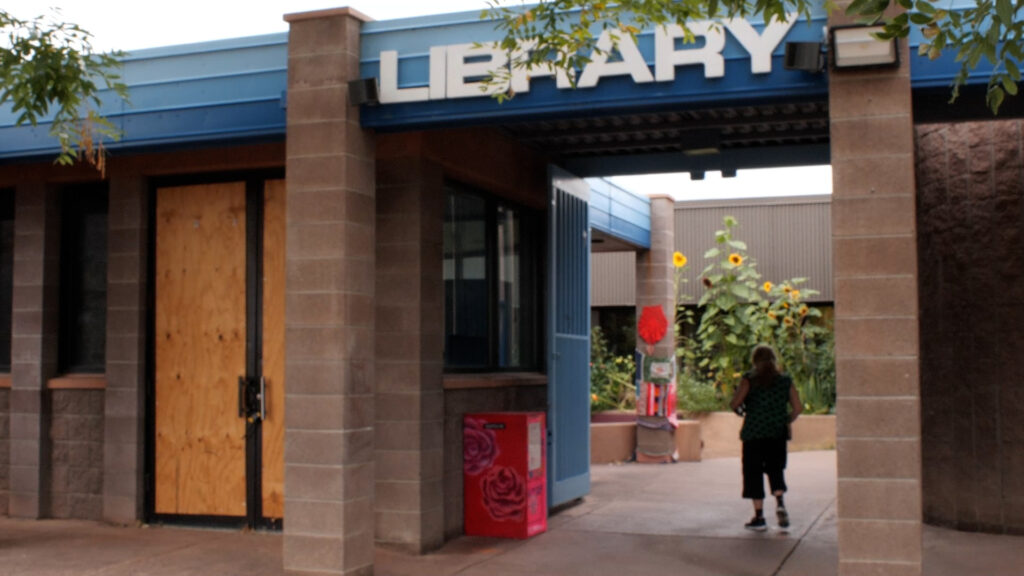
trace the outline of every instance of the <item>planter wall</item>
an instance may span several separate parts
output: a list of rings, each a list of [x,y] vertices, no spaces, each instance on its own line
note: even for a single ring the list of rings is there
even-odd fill
[[[710,458],[737,457],[741,456],[741,443],[738,436],[743,419],[727,412],[699,414],[681,421],[675,437],[679,461],[697,461]],[[612,414],[595,414],[591,426],[591,464],[604,464],[628,461],[632,459],[636,443],[636,427],[635,418],[626,413]],[[789,451],[830,450],[835,449],[835,415],[804,415],[793,424],[793,439],[789,444]]]

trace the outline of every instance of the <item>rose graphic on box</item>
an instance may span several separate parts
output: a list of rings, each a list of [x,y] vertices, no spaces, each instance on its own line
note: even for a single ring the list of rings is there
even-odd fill
[[[499,521],[512,520],[521,520],[525,511],[526,499],[526,490],[523,478],[514,468],[502,466],[495,466],[481,480],[481,489],[485,507],[492,518]]]
[[[464,433],[463,437],[464,447],[464,473],[471,475],[478,475],[492,466],[499,453],[495,432],[484,427],[484,422],[477,419],[467,418],[464,422]]]

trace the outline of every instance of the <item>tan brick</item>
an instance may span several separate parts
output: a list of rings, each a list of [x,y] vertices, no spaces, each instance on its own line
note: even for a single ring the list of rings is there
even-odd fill
[[[838,89],[830,90],[829,114],[832,121],[839,119],[854,119],[875,116],[890,117],[904,115],[910,112],[912,106],[909,76],[903,75],[884,74],[880,75],[876,73],[857,79],[854,86],[847,86],[848,79],[841,74],[836,77]]]
[[[905,562],[848,561],[839,561],[839,576],[921,576],[922,572],[922,568],[921,563]]]
[[[285,480],[287,488],[286,499],[303,500],[330,501],[340,502],[372,497],[374,477],[374,463],[345,466],[327,466],[296,464],[287,461],[288,454],[286,450]]]
[[[841,162],[851,158],[870,156],[884,156],[896,154],[906,154],[913,151],[913,127],[909,109],[906,114],[887,117],[873,117],[837,120],[831,120],[831,157],[833,162]]]
[[[876,358],[836,358],[837,387],[842,396],[916,396],[920,394],[918,358],[890,358],[878,357]]]
[[[289,465],[346,466],[372,462],[374,434],[373,429],[344,431],[310,431],[289,429],[286,440],[286,452]]]
[[[341,502],[306,501],[300,500],[286,500],[285,505],[288,514],[289,534],[317,534],[323,536],[345,536],[365,532],[373,520],[373,501],[369,497]]]
[[[913,275],[904,276],[870,277],[847,277],[836,279],[836,301],[842,304],[836,308],[836,317],[847,318],[889,316],[908,316],[916,314],[918,310],[917,292],[918,288],[917,280]]]
[[[842,417],[837,419],[837,437],[858,437],[907,438],[914,439],[920,437],[921,431],[919,403],[917,399],[885,398],[854,398],[840,395],[836,409],[837,414],[842,412]]]
[[[837,357],[866,356],[916,356],[918,352],[918,322],[916,318],[837,318],[835,325],[836,351]],[[837,299],[837,310],[840,303]]]
[[[839,517],[849,519],[865,519],[918,521],[921,517],[922,507],[921,483],[913,480],[874,480],[840,479],[838,483],[838,493],[837,510]]]
[[[921,563],[921,548],[922,530],[920,521],[887,521],[847,519],[839,518],[838,529],[840,552],[840,561],[868,561]]]
[[[873,478],[890,479],[919,479],[921,475],[921,445],[919,440],[889,439],[860,439],[837,437],[837,448],[838,476],[841,479],[854,478],[869,479]],[[840,413],[837,418],[843,418]]]
[[[835,278],[855,276],[903,276],[916,273],[917,263],[916,236],[905,235],[899,236],[845,238],[837,238],[833,240]]]
[[[914,196],[908,195],[886,197],[876,196],[865,197],[835,198],[832,202],[833,237],[854,236],[903,235],[916,233],[916,208]]]

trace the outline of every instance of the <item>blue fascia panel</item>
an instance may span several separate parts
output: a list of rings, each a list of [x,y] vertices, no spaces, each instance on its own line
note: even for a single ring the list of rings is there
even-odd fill
[[[773,52],[771,74],[751,74],[749,54],[730,33],[726,32],[727,41],[722,53],[725,60],[725,75],[720,78],[705,79],[703,66],[678,66],[675,81],[635,84],[630,77],[605,77],[592,89],[557,89],[552,78],[533,79],[529,90],[502,104],[487,95],[477,97],[364,106],[361,111],[362,126],[388,130],[432,127],[479,122],[506,121],[584,113],[607,112],[625,108],[640,109],[670,105],[703,104],[722,101],[758,101],[783,98],[816,97],[827,94],[827,76],[783,69],[784,43],[794,41],[824,41],[823,29],[825,18],[823,10],[810,21],[797,21]],[[500,37],[492,21],[480,21],[478,11],[416,19],[368,23],[363,26],[360,69],[362,78],[380,77],[380,51],[393,50],[398,52],[398,88],[408,88],[428,86],[430,47],[493,41]],[[654,31],[647,31],[638,35],[638,47],[649,68],[654,64]],[[763,24],[753,23],[756,30],[763,31]]]
[[[603,179],[591,178],[586,180],[591,190],[589,202],[590,223],[591,227],[613,237],[643,248],[650,248],[650,200],[623,189]]]

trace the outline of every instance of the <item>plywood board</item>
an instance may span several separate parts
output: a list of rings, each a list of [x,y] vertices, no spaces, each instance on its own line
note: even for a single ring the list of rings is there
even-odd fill
[[[262,500],[263,516],[269,518],[284,518],[284,454],[285,350],[285,241],[286,233],[285,180],[274,180],[265,182],[263,238],[262,371],[266,383],[267,411],[262,430]]]
[[[165,514],[245,516],[246,512],[245,445],[245,422],[237,413],[237,379],[245,373],[246,345],[246,204],[244,182],[162,188],[157,191],[155,277],[155,512]]]

